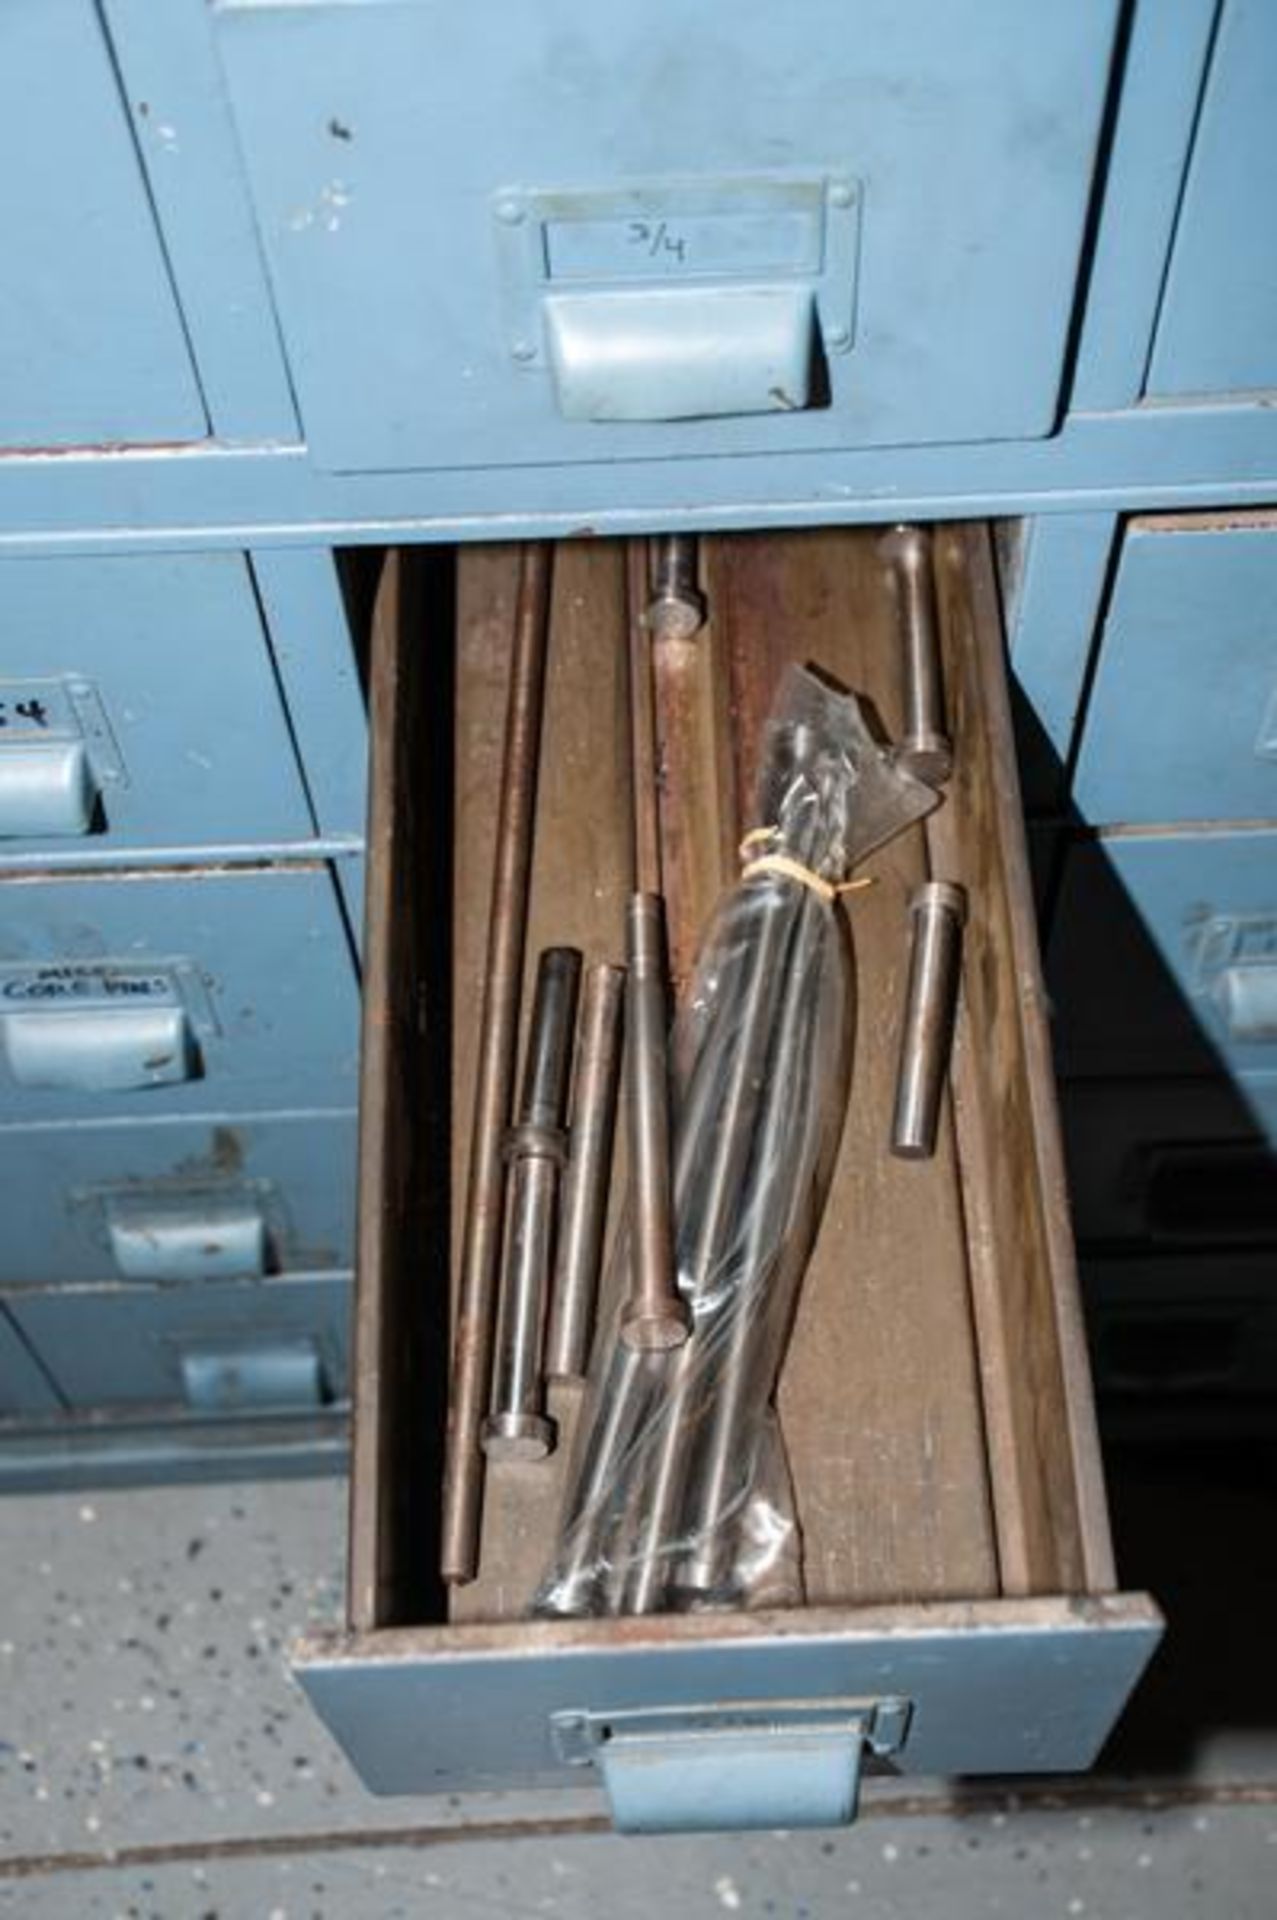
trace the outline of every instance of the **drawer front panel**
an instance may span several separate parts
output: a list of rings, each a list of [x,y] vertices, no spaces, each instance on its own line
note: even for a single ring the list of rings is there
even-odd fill
[[[1270,1434],[1277,1423],[1277,1265],[1271,1256],[1217,1257],[1149,1260],[1088,1261],[1083,1266],[1097,1387],[1110,1403],[1128,1415],[1162,1416],[1173,1433],[1176,1413],[1187,1423],[1175,1436],[1182,1439],[1194,1419],[1223,1428],[1256,1423]]]
[[[1170,1250],[1269,1241],[1277,1243],[1277,1077],[1248,1075],[1239,1081],[1070,1081],[1061,1088],[1062,1117],[1075,1229],[1082,1244],[1142,1243]]]
[[[333,1278],[213,1286],[194,1291],[133,1287],[17,1295],[6,1303],[14,1320],[36,1348],[67,1403],[76,1407],[140,1404],[182,1407],[196,1414],[315,1413],[346,1397],[349,1279]]]
[[[1049,968],[1057,1014],[1057,1056],[1064,1073],[1086,1075],[1265,1074],[1277,1071],[1277,832],[1110,836],[1070,849],[1053,924]]]
[[[111,59],[94,0],[7,0],[0,18],[0,165],[12,188],[6,197],[4,289],[0,292],[0,447],[53,447],[79,444],[200,439],[206,431],[205,414]]]
[[[24,1202],[13,1214],[0,1251],[0,1283],[8,1287],[135,1278],[177,1283],[342,1268],[350,1263],[353,1234],[355,1126],[353,1114],[292,1117],[232,1117],[217,1123],[174,1121],[151,1124],[0,1129],[7,1181]]]
[[[1148,379],[1148,392],[1160,396],[1241,393],[1277,387],[1277,255],[1268,241],[1265,213],[1255,205],[1256,190],[1277,174],[1277,128],[1271,107],[1277,72],[1277,14],[1265,0],[1224,0],[1173,249]]]
[[[0,858],[37,853],[83,858],[117,850],[172,849],[304,838],[312,829],[247,562],[228,553],[145,557],[4,560],[0,565],[0,613],[5,639],[0,695]]]
[[[326,868],[176,877],[133,874],[97,880],[12,880],[0,886],[0,1122],[119,1117],[138,1121],[173,1113],[342,1105],[353,1099],[357,1014],[355,978],[332,881]]]
[[[1277,518],[1267,513],[1225,520],[1136,520],[1127,533],[1101,644],[1098,668],[1082,740],[1073,793],[1080,811],[1092,824],[1277,819]]]
[[[805,0],[784,11],[752,4],[729,18],[705,0],[676,0],[654,36],[648,9],[630,0],[600,10],[569,0],[452,13],[443,50],[432,4],[229,4],[218,9],[221,46],[311,450],[321,466],[342,470],[657,458],[1046,434],[1052,427],[1116,14],[1111,0],[1031,13],[1011,0],[956,10],[932,0]]]
[[[16,1416],[57,1412],[61,1404],[49,1378],[0,1304],[0,1419]]]

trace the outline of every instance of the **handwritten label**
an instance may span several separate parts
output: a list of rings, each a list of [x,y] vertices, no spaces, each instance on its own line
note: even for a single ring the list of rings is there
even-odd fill
[[[761,273],[816,271],[821,257],[821,226],[817,211],[791,207],[714,213],[641,212],[625,218],[548,219],[544,226],[546,268],[551,280],[610,279],[677,279],[694,276],[755,276]]]
[[[103,963],[63,963],[29,967],[0,968],[0,1002],[22,1005],[102,1004],[139,1003],[179,1005],[183,997],[173,973]]]

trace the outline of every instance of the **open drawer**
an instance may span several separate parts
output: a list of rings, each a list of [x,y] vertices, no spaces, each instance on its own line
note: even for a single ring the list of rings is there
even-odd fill
[[[406,553],[391,560],[379,614],[372,683],[373,750],[348,1627],[305,1638],[294,1652],[300,1681],[370,1788],[386,1794],[586,1783],[598,1769],[622,1827],[826,1825],[853,1815],[859,1769],[935,1774],[1074,1770],[1090,1764],[1159,1637],[1160,1617],[1146,1596],[1117,1594],[1070,1237],[988,536],[976,525],[938,530],[935,559],[955,774],[940,808],[868,862],[877,883],[850,906],[859,1002],[851,1096],[829,1202],[802,1292],[778,1398],[803,1544],[806,1605],[794,1609],[561,1621],[523,1618],[550,1547],[560,1484],[554,1462],[489,1465],[480,1579],[447,1597],[436,1578],[450,1262],[460,1236],[449,1195],[462,1189],[517,554],[497,547],[462,554],[453,613],[426,594],[440,561]],[[696,641],[657,657],[662,822],[676,980],[694,927],[734,859],[755,744],[781,665],[796,656],[871,697],[893,735],[900,722],[899,636],[870,529],[703,541],[711,622]],[[569,940],[592,958],[616,957],[630,877],[623,554],[615,544],[581,543],[557,551],[528,951]],[[907,898],[928,870],[965,886],[970,906],[950,1094],[934,1159],[903,1162],[887,1152],[907,943]]]

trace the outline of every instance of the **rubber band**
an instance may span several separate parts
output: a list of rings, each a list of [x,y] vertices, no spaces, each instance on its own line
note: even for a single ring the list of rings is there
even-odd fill
[[[861,876],[839,883],[832,883],[791,855],[780,852],[767,853],[753,858],[748,858],[751,846],[764,842],[773,842],[778,835],[775,827],[761,827],[750,831],[741,841],[738,850],[744,863],[741,874],[743,881],[769,872],[793,880],[807,888],[827,905],[832,905],[837,898],[868,888],[874,884],[873,876]]]

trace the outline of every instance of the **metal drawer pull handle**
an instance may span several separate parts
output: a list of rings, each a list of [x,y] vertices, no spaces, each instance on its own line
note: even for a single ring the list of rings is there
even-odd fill
[[[7,1012],[0,1019],[3,1050],[13,1081],[29,1089],[88,1092],[119,1092],[180,1083],[201,1077],[200,1053],[185,1007],[152,1005]]]
[[[107,1237],[115,1268],[122,1278],[157,1283],[239,1278],[260,1278],[266,1275],[268,1243],[265,1220],[258,1199],[251,1194],[192,1191],[161,1193],[145,1191],[110,1194],[105,1203]]]
[[[631,292],[549,295],[544,303],[550,362],[559,410],[565,419],[584,421],[660,421],[798,411],[811,404],[813,359],[816,340],[816,305],[810,287],[756,287],[739,289],[644,289]]]
[[[294,1411],[322,1406],[328,1397],[319,1351],[312,1340],[302,1339],[250,1345],[194,1345],[181,1350],[178,1357],[183,1390],[188,1405],[199,1412],[224,1413],[248,1409]]]
[[[863,1750],[884,1758],[901,1750],[912,1713],[908,1700],[876,1701],[787,1701],[626,1710],[614,1713],[562,1712],[551,1715],[551,1735],[560,1759],[569,1766],[596,1765],[603,1775],[616,1828],[625,1832],[658,1832],[843,1825],[855,1820]]]
[[[93,827],[101,794],[84,741],[73,741],[44,746],[36,744],[8,747],[0,754],[0,838],[88,835]]]
[[[1246,1043],[1277,1043],[1277,966],[1243,964],[1224,968],[1216,977],[1211,989],[1213,999],[1230,1036],[1235,1040]]]

